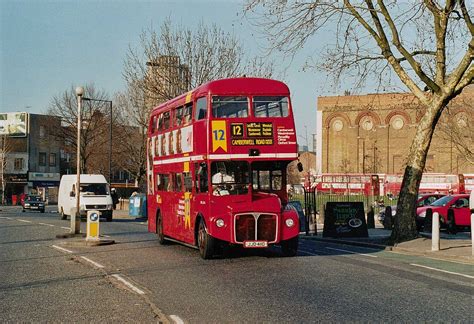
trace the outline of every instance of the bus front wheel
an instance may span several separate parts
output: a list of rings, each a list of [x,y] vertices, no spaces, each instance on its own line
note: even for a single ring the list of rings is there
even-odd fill
[[[292,257],[297,255],[298,245],[298,236],[295,237],[288,240],[281,241],[280,243],[283,255],[288,257]]]
[[[200,254],[203,259],[209,259],[213,256],[214,250],[214,238],[209,235],[206,230],[205,224],[203,219],[201,219],[199,223],[198,232],[198,236],[197,241]]]

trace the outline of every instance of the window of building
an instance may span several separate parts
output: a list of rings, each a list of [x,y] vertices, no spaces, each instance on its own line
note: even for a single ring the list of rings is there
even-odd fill
[[[22,158],[15,158],[14,163],[14,170],[22,170],[24,165],[24,159]]]
[[[39,166],[46,166],[46,161],[47,161],[46,157],[46,153],[42,152],[40,152],[39,155]]]
[[[45,127],[42,125],[40,125],[39,130],[39,136],[42,140],[45,136]]]
[[[49,166],[56,166],[56,154],[54,153],[50,153],[49,158]]]
[[[196,102],[196,111],[195,120],[200,120],[205,118],[207,114],[207,98],[205,97],[200,97],[202,98],[198,98]]]

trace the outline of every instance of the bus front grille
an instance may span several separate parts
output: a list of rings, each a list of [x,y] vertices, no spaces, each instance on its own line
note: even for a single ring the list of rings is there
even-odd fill
[[[245,213],[247,214],[236,214],[234,219],[235,241],[237,243],[242,243],[245,241],[252,241],[257,240],[266,241],[270,243],[276,242],[277,234],[277,215],[275,214]]]

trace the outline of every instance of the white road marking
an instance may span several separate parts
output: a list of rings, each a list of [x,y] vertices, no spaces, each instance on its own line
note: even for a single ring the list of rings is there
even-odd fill
[[[26,223],[33,223],[30,221],[26,220],[18,219],[18,221]]]
[[[448,271],[440,269],[430,267],[417,264],[409,264],[413,266],[414,266],[428,269],[441,272],[448,273],[450,274],[462,276],[467,278],[474,279],[474,276],[472,276],[464,274]]]
[[[70,230],[70,227],[60,227],[63,229]]]
[[[52,245],[52,247],[61,251],[69,253],[73,253],[73,251],[60,247],[61,246]]]
[[[144,292],[126,280],[118,274],[113,274],[112,276],[123,283],[135,292],[141,295],[145,294],[145,292]]]
[[[110,236],[108,235],[100,235],[107,238],[110,238]]]
[[[175,315],[170,315],[169,317],[175,322],[173,323],[180,324],[184,324],[184,322],[179,316]]]
[[[351,251],[347,250],[333,248],[327,247],[324,248],[337,251],[345,252],[347,253],[361,255],[369,257],[377,258],[377,256],[373,255],[367,254],[356,252]]]
[[[95,267],[100,268],[104,268],[104,266],[86,257],[82,256],[81,257],[81,258],[94,265]]]
[[[300,249],[298,249],[298,252],[301,253],[309,255],[316,256],[327,255],[327,253],[325,253],[322,251],[307,251]]]
[[[47,226],[53,227],[56,225],[43,223],[39,223],[37,224]]]

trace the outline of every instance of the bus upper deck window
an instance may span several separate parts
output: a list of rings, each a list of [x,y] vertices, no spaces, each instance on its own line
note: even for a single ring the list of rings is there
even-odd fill
[[[151,126],[151,133],[155,133],[157,129],[157,117],[156,115],[152,117]]]
[[[220,96],[214,96],[212,99],[212,109],[213,117],[218,118],[240,118],[248,116],[248,97]]]
[[[207,98],[205,97],[200,97],[202,98],[198,98],[196,102],[196,111],[195,120],[200,120],[205,118],[207,114]]]
[[[289,102],[288,97],[278,96],[255,96],[253,99],[253,105],[254,113],[255,117],[287,117],[289,113]]]
[[[174,121],[173,125],[176,126],[180,126],[182,123],[183,115],[182,117],[183,111],[183,107],[179,107],[174,110]]]
[[[189,124],[191,122],[192,118],[192,103],[188,104],[183,108],[183,120],[182,124],[185,125]]]
[[[169,128],[170,126],[170,112],[168,111],[163,113],[163,130],[165,130]]]

